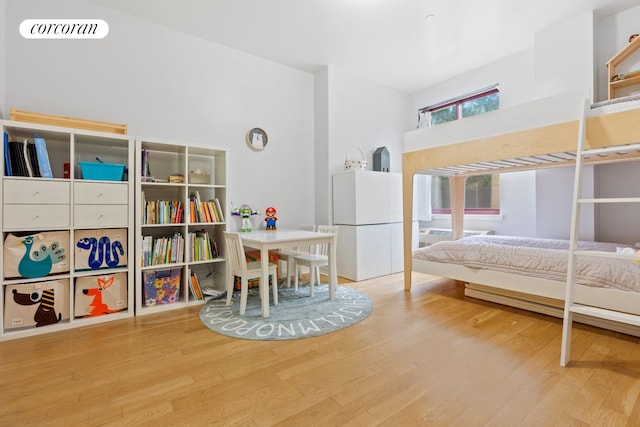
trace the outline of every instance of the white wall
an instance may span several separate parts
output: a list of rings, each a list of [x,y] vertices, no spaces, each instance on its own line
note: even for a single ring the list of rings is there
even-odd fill
[[[386,146],[390,154],[390,172],[401,172],[403,144],[403,134],[414,126],[411,118],[410,99],[407,94],[355,77],[334,67],[328,67],[327,85],[328,113],[328,151],[326,152],[329,177],[335,173],[343,171],[345,159],[349,151],[349,158],[356,159],[359,155],[355,147],[360,148],[369,164],[366,170],[373,170],[373,153],[377,147]],[[326,218],[317,213],[316,218],[317,223],[332,223],[331,210]],[[327,185],[328,202],[331,207],[331,180],[316,185]],[[321,206],[317,206],[316,213],[323,210]],[[319,99],[315,107],[322,103]]]
[[[27,110],[122,123],[128,123],[129,134],[229,148],[229,185],[228,199],[238,205],[246,203],[261,211],[272,205],[277,208],[280,226],[294,227],[302,223],[313,223],[314,185],[314,91],[312,75],[273,63],[80,0],[8,0],[6,4],[6,96],[6,105]],[[109,36],[102,40],[25,40],[18,34],[18,25],[24,19],[37,17],[58,18],[103,18],[110,26]],[[269,144],[263,152],[252,152],[245,144],[245,132],[255,126],[264,128],[269,135]]]
[[[535,171],[524,171],[500,174],[500,193],[502,221],[495,222],[491,227],[484,227],[495,230],[496,234],[532,237],[538,236],[536,220],[537,205],[537,199],[536,195],[538,191]]]
[[[626,203],[624,204],[599,204],[596,209],[599,226],[596,231],[597,240],[622,243],[631,245],[640,242],[640,203]],[[640,197],[640,186],[636,185],[640,182],[640,164],[636,162],[600,165],[595,168],[597,181],[596,197]]]
[[[575,168],[570,167],[536,170],[536,187],[541,190],[537,192],[536,217],[536,235],[540,237],[563,239],[569,239],[570,235]],[[584,205],[581,208],[579,240],[594,240],[595,236],[594,223],[594,210],[593,205]],[[593,167],[586,166],[583,170],[583,190],[581,198],[594,198],[594,174]]]
[[[417,111],[421,108],[498,83],[500,92],[500,106],[505,107],[519,104],[534,99],[534,52],[532,48],[504,58],[480,68],[468,72],[413,94],[412,99],[412,111],[414,119],[413,128],[417,127],[418,120]]]
[[[536,98],[546,97],[568,92],[580,92],[593,99],[594,89],[594,17],[593,12],[586,12],[570,18],[562,22],[550,26],[536,33],[534,39],[535,61],[535,80]]]

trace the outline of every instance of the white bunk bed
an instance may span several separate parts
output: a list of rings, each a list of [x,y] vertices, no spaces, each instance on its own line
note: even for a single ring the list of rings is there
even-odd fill
[[[477,298],[555,316],[562,318],[566,278],[546,278],[523,274],[421,259],[415,257],[411,247],[411,217],[413,202],[413,176],[418,173],[450,176],[452,187],[452,226],[454,239],[462,238],[463,222],[463,199],[458,195],[464,190],[464,177],[473,175],[563,166],[574,164],[583,97],[578,94],[564,94],[468,118],[463,120],[411,132],[405,135],[405,151],[403,155],[403,185],[405,289],[411,290],[411,271],[423,272],[465,282],[465,295]],[[584,161],[595,163],[640,159],[640,153],[637,144],[640,140],[640,100],[631,98],[593,105],[587,116],[585,146],[590,149],[636,144],[628,149],[622,147],[613,154],[592,157]],[[585,283],[578,283],[575,288],[575,302],[640,315],[640,292],[591,286]],[[574,320],[626,333],[640,336],[638,327],[602,319],[575,315]]]

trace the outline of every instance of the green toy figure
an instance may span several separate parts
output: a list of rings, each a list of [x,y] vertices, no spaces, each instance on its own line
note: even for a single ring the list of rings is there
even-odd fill
[[[251,215],[259,215],[259,212],[254,210],[248,205],[244,204],[239,208],[235,208],[232,202],[232,215],[236,215],[241,217],[242,223],[240,231],[243,232],[252,232]]]

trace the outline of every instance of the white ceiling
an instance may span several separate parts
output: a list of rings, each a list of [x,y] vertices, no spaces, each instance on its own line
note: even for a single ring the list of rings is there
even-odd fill
[[[330,65],[363,78],[404,92],[411,93],[532,46],[535,32],[581,12],[595,9],[600,17],[639,5],[639,0],[299,0],[95,0],[93,2],[223,45],[311,73],[325,66]]]

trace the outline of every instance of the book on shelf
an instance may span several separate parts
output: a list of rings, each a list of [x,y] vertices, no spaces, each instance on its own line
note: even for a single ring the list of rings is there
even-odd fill
[[[219,223],[225,221],[221,205],[218,198],[207,201],[202,201],[199,192],[195,191],[189,195],[189,219],[191,223]]]
[[[29,142],[25,139],[22,143],[22,155],[24,158],[24,164],[27,169],[27,176],[34,177],[33,170],[31,166],[31,157],[29,154]]]
[[[148,161],[148,152],[146,149],[142,149],[142,171],[141,176],[145,178],[149,176]]]
[[[177,200],[172,201],[160,200],[151,200],[144,202],[144,209],[142,213],[143,217],[143,224],[176,224],[182,222],[182,210],[183,212],[182,202]]]
[[[39,167],[38,163],[37,152],[35,143],[27,143],[27,147],[29,160],[31,167],[32,173],[34,177],[42,177]],[[25,143],[27,142],[25,139]]]
[[[189,195],[190,203],[190,222],[194,223],[211,222],[207,217],[199,192],[195,191]]]
[[[11,168],[11,164],[9,154],[9,136],[7,132],[4,132],[4,148],[5,170],[5,176],[10,176],[12,175]]]
[[[207,297],[210,299],[220,299],[226,296],[226,291],[217,290],[210,286],[201,287],[203,297]]]
[[[189,283],[192,294],[196,300],[202,300],[204,299],[200,284],[196,274],[193,270],[190,273],[190,281]]]
[[[39,168],[42,178],[53,178],[53,175],[50,163],[46,146],[46,142],[44,138],[40,137],[34,137],[34,141],[36,146],[36,150]]]
[[[172,236],[156,238],[152,236],[142,236],[142,255],[141,260],[142,266],[158,265],[163,264],[179,263],[183,261],[184,257],[184,239],[180,232],[174,232]]]
[[[15,141],[9,141],[9,145],[8,149],[10,158],[12,174],[14,176],[29,176],[24,155],[23,150],[23,144],[19,142]]]
[[[219,218],[219,222],[225,222],[225,218],[223,209],[222,208],[221,204],[218,198],[215,198],[215,206],[217,209],[218,216]]]
[[[207,261],[218,257],[217,245],[213,239],[210,236],[208,232],[204,230],[193,232],[189,232],[188,238],[189,244],[189,255],[191,261]]]

